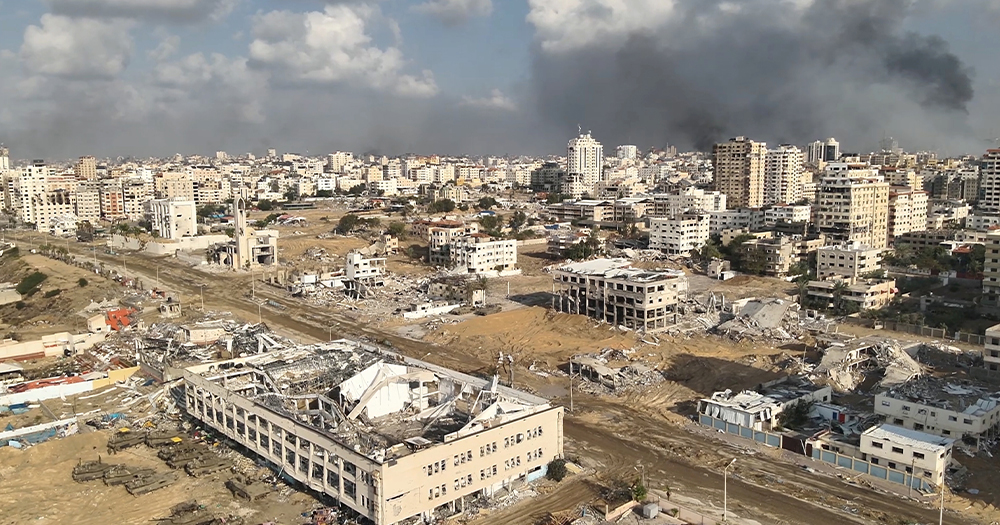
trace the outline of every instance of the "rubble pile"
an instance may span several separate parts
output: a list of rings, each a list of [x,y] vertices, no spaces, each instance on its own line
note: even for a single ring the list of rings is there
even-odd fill
[[[921,345],[917,342],[903,346],[898,340],[876,337],[865,337],[841,342],[835,342],[823,350],[822,360],[810,376],[816,379],[825,379],[837,392],[854,392],[870,373],[880,373],[884,375],[876,386],[882,388],[889,388],[906,383],[923,374],[923,368],[914,358]]]
[[[737,342],[745,339],[754,340],[761,338],[778,341],[787,341],[795,339],[799,331],[799,305],[786,300],[771,298],[766,299],[754,299],[732,303],[731,318],[714,327],[716,332]]]
[[[632,392],[640,391],[665,381],[662,371],[643,362],[632,359],[635,349],[621,350],[608,348],[597,354],[582,354],[573,357],[571,362],[573,375],[582,379],[577,385],[580,390],[593,394],[622,395]]]

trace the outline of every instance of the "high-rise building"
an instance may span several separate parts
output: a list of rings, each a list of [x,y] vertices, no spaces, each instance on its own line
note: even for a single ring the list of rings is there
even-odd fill
[[[600,142],[594,140],[589,133],[581,134],[568,142],[567,163],[566,174],[571,177],[575,177],[585,186],[593,187],[598,181],[602,180],[603,152],[603,147]]]
[[[801,175],[803,170],[802,153],[798,147],[786,144],[767,151],[765,161],[764,193],[763,204],[766,205],[795,203],[801,199],[802,191]]]
[[[9,154],[9,150],[4,146],[0,145],[0,174],[9,170],[10,168]]]
[[[84,180],[96,180],[98,176],[97,171],[97,165],[95,157],[91,156],[84,156],[79,158],[75,169],[77,177]]]
[[[980,195],[979,206],[986,211],[1000,212],[1000,149],[989,149],[982,159],[980,166]]]
[[[809,144],[806,161],[811,164],[817,165],[821,162],[837,162],[840,158],[840,146],[838,141],[831,137],[824,141],[818,140]]]
[[[887,222],[888,236],[887,240],[888,244],[892,244],[895,238],[909,232],[926,230],[928,197],[926,191],[916,190],[908,186],[891,186],[889,193],[888,218]]]
[[[763,206],[765,161],[766,155],[766,143],[753,141],[741,136],[732,139],[728,142],[716,144],[713,149],[713,160],[714,174],[713,189],[727,195],[727,205],[732,208],[755,208]]]
[[[877,172],[866,165],[854,165],[843,163],[831,163],[818,185],[816,199],[816,223],[821,233],[825,233],[830,241],[845,243],[860,243],[873,248],[883,248],[887,247],[889,185]]]
[[[634,160],[637,158],[638,152],[637,146],[633,145],[621,145],[616,148],[617,158],[624,160]]]

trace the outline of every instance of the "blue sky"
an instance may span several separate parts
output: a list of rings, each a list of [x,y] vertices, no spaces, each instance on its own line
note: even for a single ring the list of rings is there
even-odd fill
[[[132,155],[258,150],[267,146],[303,151],[346,149],[405,153],[536,154],[559,153],[579,123],[610,146],[628,140],[645,147],[674,143],[683,148],[743,133],[771,142],[805,142],[835,134],[848,147],[861,150],[884,129],[913,148],[937,147],[974,152],[999,118],[1000,70],[994,52],[998,45],[999,0],[0,0],[0,70],[7,72],[0,86],[0,137],[18,157],[72,157],[85,154]],[[866,41],[844,40],[866,16],[887,34]],[[818,43],[825,39],[835,51],[825,52]],[[837,108],[816,108],[837,99]]]

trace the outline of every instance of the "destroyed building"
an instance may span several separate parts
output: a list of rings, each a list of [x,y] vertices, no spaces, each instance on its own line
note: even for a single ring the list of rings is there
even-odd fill
[[[986,445],[987,441],[995,439],[1000,429],[1000,393],[994,392],[987,387],[974,384],[968,381],[958,382],[932,377],[922,377],[895,386],[875,396],[874,411],[889,423],[898,426],[945,437],[962,440],[978,449]]]
[[[553,270],[556,294],[553,300],[553,308],[561,312],[583,315],[632,329],[650,332],[666,329],[674,323],[674,314],[681,299],[686,293],[688,288],[687,279],[681,270],[643,270],[630,267],[631,263],[628,259],[598,259],[590,261],[568,264]]]
[[[756,390],[747,390],[737,393],[730,391],[716,392],[709,398],[702,398],[698,404],[698,413],[712,418],[758,431],[769,431],[778,426],[778,415],[791,406],[801,402],[810,403],[831,401],[832,392],[830,387],[817,386],[800,377],[790,376],[762,385]]]
[[[902,344],[898,341],[886,338],[872,336],[853,339],[827,336],[818,338],[818,344],[825,344],[820,364],[814,370],[814,374],[828,383],[838,392],[853,392],[865,381],[869,374],[878,374],[882,376],[876,384],[881,387],[888,388],[903,384],[922,374],[922,368],[914,358],[922,345],[918,343],[910,343]]]
[[[788,300],[776,298],[767,298],[763,299],[749,298],[730,303],[729,311],[720,318],[724,321],[714,328],[717,333],[738,340],[748,337],[758,337],[765,336],[780,340],[788,340],[793,338],[792,334],[798,330],[799,310],[798,305]]]
[[[342,340],[310,346],[302,346],[188,368],[184,374],[187,412],[265,460],[275,471],[281,471],[311,489],[326,494],[376,524],[391,524],[434,514],[463,511],[466,501],[479,495],[489,495],[520,480],[530,481],[544,475],[548,462],[563,455],[562,409],[539,397],[499,385],[497,379],[484,380],[352,341]]]

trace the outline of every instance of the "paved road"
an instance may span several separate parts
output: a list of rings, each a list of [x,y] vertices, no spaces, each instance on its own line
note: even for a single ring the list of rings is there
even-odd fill
[[[636,464],[644,464],[651,488],[670,487],[673,491],[695,497],[722,508],[722,478],[719,467],[740,452],[727,445],[617,403],[581,394],[576,397],[577,416],[568,415],[565,421],[567,453],[592,458],[602,464],[601,473],[604,478],[634,476]],[[808,473],[800,467],[761,454],[742,457],[729,482],[729,512],[771,524],[841,525],[847,523],[937,523],[937,511],[912,502],[845,483],[839,479]],[[469,373],[488,370],[492,362],[442,347],[401,337],[358,322],[340,313],[295,303],[280,290],[257,283],[256,299],[272,298],[287,306],[286,310],[262,309],[264,321],[274,328],[284,328],[319,340],[347,336],[366,336],[378,342],[388,341],[401,352]],[[171,258],[156,260],[128,255],[128,275],[139,274],[152,283],[156,277],[158,265],[161,286],[186,295],[189,309],[204,285],[205,308],[231,311],[250,320],[257,316],[257,305],[249,301],[250,277],[220,276],[177,265]],[[593,498],[593,492],[573,484],[543,505],[528,504],[515,507],[500,522],[514,524],[532,524],[543,511],[570,509]],[[89,247],[72,243],[69,250],[90,260],[94,255]],[[98,253],[98,258],[107,265],[121,267],[121,258]],[[947,516],[945,522],[951,525],[970,524],[968,520]],[[583,417],[589,413],[601,417]]]

